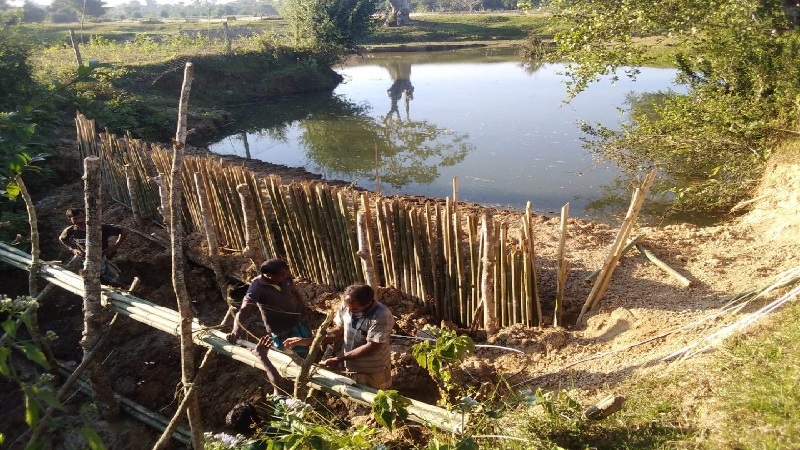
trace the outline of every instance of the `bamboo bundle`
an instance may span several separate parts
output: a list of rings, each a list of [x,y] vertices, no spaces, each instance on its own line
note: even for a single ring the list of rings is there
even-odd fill
[[[303,259],[299,245],[299,241],[294,234],[294,229],[289,226],[289,221],[286,219],[289,214],[285,199],[280,187],[281,183],[281,178],[274,176],[270,176],[267,185],[273,211],[274,211],[279,231],[281,241],[285,250],[287,261],[295,273],[304,276],[307,272],[302,264]]]
[[[442,232],[442,238],[444,263],[443,268],[445,287],[443,298],[446,303],[445,313],[447,320],[456,321],[458,312],[455,298],[457,294],[454,284],[453,276],[455,271],[453,267],[454,265],[453,249],[452,245],[453,239],[452,221],[449,219],[452,215],[452,200],[446,197],[444,207],[440,212],[439,221]]]
[[[316,187],[323,195],[323,203],[327,204],[328,218],[333,226],[325,228],[335,234],[329,238],[333,243],[337,265],[341,280],[336,287],[342,289],[354,283],[364,281],[363,273],[357,255],[358,251],[354,233],[355,229],[355,222],[354,217],[351,213],[351,205],[346,198],[346,193],[342,190],[323,185],[318,183]]]
[[[345,273],[347,269],[342,254],[341,235],[342,231],[339,227],[339,223],[336,219],[337,212],[331,198],[331,193],[329,189],[325,189],[319,184],[304,183],[305,202],[304,209],[308,208],[308,215],[312,241],[312,245],[317,251],[317,256],[324,268],[324,274],[329,280],[327,284],[341,289],[347,285]]]
[[[454,188],[453,209],[451,218],[453,226],[453,245],[455,261],[454,262],[456,288],[458,303],[458,315],[459,323],[463,326],[468,326],[470,322],[468,317],[469,313],[467,302],[466,287],[469,286],[469,280],[465,271],[461,243],[463,234],[460,209],[458,203],[458,179],[454,178]]]
[[[127,154],[126,158],[131,168],[133,183],[139,203],[140,216],[152,219],[159,217],[157,210],[159,203],[157,191],[157,187],[153,185],[152,178],[157,174],[146,144],[141,141],[135,140],[128,135],[125,139]]]
[[[526,206],[526,210],[522,220],[523,224],[522,228],[524,237],[523,241],[524,255],[524,268],[526,283],[525,297],[526,303],[526,325],[541,327],[542,323],[541,303],[538,288],[538,279],[536,267],[535,248],[535,243],[533,232],[532,204],[529,201]]]
[[[125,156],[126,153],[123,146],[124,143],[107,130],[100,134],[101,148],[100,146],[101,169],[104,186],[114,200],[126,205],[130,206],[130,199],[127,192],[126,180],[124,173],[124,167],[127,162]]]
[[[83,173],[83,160],[89,156],[99,156],[99,151],[97,147],[95,121],[87,118],[82,114],[78,112],[75,119],[80,157],[79,161],[80,161],[79,167],[80,173]]]
[[[421,226],[421,216],[420,209],[416,207],[412,207],[409,211],[409,216],[410,228],[412,232],[414,268],[415,269],[414,278],[416,282],[416,286],[418,298],[418,303],[429,306],[430,290],[429,283],[430,279],[426,256],[424,252],[423,237],[423,232]]]
[[[254,203],[257,210],[257,221],[260,232],[260,238],[264,253],[264,259],[271,259],[277,257],[278,254],[275,239],[275,235],[270,224],[276,220],[269,201],[265,183],[263,179],[259,178],[253,173],[249,171],[248,176],[248,183],[251,187],[251,191],[255,194]]]

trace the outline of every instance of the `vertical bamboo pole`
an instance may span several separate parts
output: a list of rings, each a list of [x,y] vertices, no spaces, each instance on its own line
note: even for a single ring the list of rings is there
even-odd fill
[[[246,246],[242,252],[242,255],[250,259],[255,267],[258,267],[262,258],[260,248],[258,244],[258,229],[254,203],[251,193],[247,184],[239,184],[236,188],[239,195],[242,209],[242,214],[244,218]]]
[[[441,234],[437,237],[436,232],[437,230],[434,225],[434,216],[431,212],[431,202],[425,202],[425,214],[427,242],[429,250],[430,266],[430,275],[432,279],[433,295],[433,305],[432,314],[437,317],[442,317],[442,298],[440,284],[440,279],[441,273],[439,270],[438,260],[439,250],[438,243],[441,239]]]
[[[509,307],[508,288],[508,249],[506,248],[507,238],[507,226],[503,222],[500,226],[500,232],[497,246],[498,252],[498,256],[496,259],[497,264],[496,266],[499,271],[499,290],[501,294],[499,299],[495,300],[500,306],[500,326],[509,326],[509,315],[510,311]]]
[[[360,196],[361,207],[364,213],[365,227],[366,241],[369,251],[369,264],[373,269],[374,273],[373,274],[375,284],[374,288],[380,286],[380,278],[379,276],[376,249],[375,229],[373,226],[374,221],[372,215],[371,205],[366,194],[362,193]],[[366,276],[365,280],[370,280]]]
[[[365,282],[376,290],[378,286],[374,268],[372,264],[372,250],[368,242],[367,232],[366,230],[369,225],[366,221],[366,215],[364,211],[359,211],[357,217],[357,221],[359,248],[358,255],[361,259],[362,269],[365,275]]]
[[[130,204],[134,221],[138,225],[142,225],[142,217],[139,205],[140,203],[138,192],[133,177],[132,168],[128,163],[124,167],[127,187],[130,200]]]
[[[86,227],[86,249],[84,261],[84,330],[81,345],[84,349],[84,359],[87,358],[92,349],[96,347],[104,329],[107,324],[103,317],[100,276],[102,261],[102,215],[100,161],[99,157],[87,157],[84,161],[85,185],[84,189],[85,197]],[[105,416],[110,417],[118,417],[120,413],[119,406],[114,398],[110,380],[102,365],[95,360],[89,367],[92,384],[100,402]]]
[[[180,98],[176,136],[173,142],[173,157],[169,203],[169,229],[171,237],[172,257],[172,279],[179,312],[181,318],[180,329],[182,380],[184,395],[187,395],[195,373],[195,365],[193,348],[192,329],[193,312],[190,306],[189,297],[184,278],[183,233],[181,216],[182,210],[182,191],[181,174],[186,134],[187,111],[190,91],[193,78],[193,65],[190,61],[185,64],[184,78]],[[187,413],[192,434],[193,447],[198,449],[204,447],[204,438],[199,406],[196,395],[190,402]]]
[[[482,232],[484,241],[483,266],[483,271],[481,281],[484,323],[488,336],[493,336],[497,331],[497,326],[495,313],[494,280],[494,272],[495,254],[493,234],[494,228],[491,211],[485,211],[482,218]]]
[[[40,256],[39,242],[38,221],[32,199],[20,174],[15,177],[15,182],[20,190],[20,194],[25,204],[30,228],[31,256],[31,264],[29,268],[29,295],[34,298],[37,297],[38,291],[37,283],[39,267],[39,254]]]
[[[561,208],[560,236],[557,260],[558,258],[557,292],[555,302],[553,317],[553,326],[557,327],[561,325],[561,318],[564,295],[566,287],[567,269],[568,271],[565,253],[567,234],[567,224],[569,212],[569,202]]]

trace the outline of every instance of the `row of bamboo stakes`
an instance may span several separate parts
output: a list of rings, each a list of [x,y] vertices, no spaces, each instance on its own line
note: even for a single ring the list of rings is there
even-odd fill
[[[480,326],[484,321],[480,310],[483,303],[481,282],[485,268],[486,237],[479,229],[485,219],[479,213],[458,208],[456,180],[453,197],[440,201],[430,200],[421,205],[375,194],[313,182],[296,182],[285,184],[276,176],[262,177],[243,167],[224,163],[219,157],[185,157],[181,180],[184,196],[184,222],[187,233],[203,230],[204,217],[197,192],[197,183],[201,182],[210,200],[210,217],[219,246],[243,252],[248,247],[247,214],[253,214],[242,204],[253,205],[258,230],[250,238],[255,244],[255,261],[278,257],[286,259],[295,275],[316,283],[343,289],[351,284],[367,282],[359,254],[359,213],[364,222],[362,232],[379,285],[396,287],[409,298],[427,307],[435,317],[464,326]],[[171,151],[127,136],[119,138],[105,131],[97,140],[94,122],[79,114],[76,120],[81,156],[99,155],[103,162],[103,178],[113,199],[129,206],[142,217],[161,222],[158,179],[163,186],[169,186]],[[539,294],[532,209],[529,203],[515,230],[509,230],[509,223],[492,223],[489,243],[494,255],[493,274],[494,313],[498,326],[542,326],[544,321]],[[559,244],[558,290],[552,324],[558,327],[567,269],[564,246],[568,208],[567,204],[562,214],[562,240]],[[623,228],[629,234],[635,215],[628,217]],[[606,263],[605,284],[613,269],[610,258]],[[590,300],[594,302],[604,288],[598,286]],[[635,202],[641,206],[641,192]]]

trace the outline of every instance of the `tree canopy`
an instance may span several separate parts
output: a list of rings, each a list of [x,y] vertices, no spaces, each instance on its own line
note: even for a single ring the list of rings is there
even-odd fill
[[[774,0],[675,0],[667,2],[655,0],[599,0],[588,2],[554,0],[556,18],[564,25],[556,36],[559,57],[568,61],[569,92],[574,96],[602,76],[638,75],[637,68],[650,62],[647,45],[664,45],[665,41],[676,48],[674,64],[678,69],[677,82],[687,88],[685,96],[672,93],[631,100],[631,121],[616,132],[601,126],[585,125],[596,147],[631,162],[631,167],[656,164],[672,171],[672,188],[681,200],[696,199],[693,207],[724,208],[747,192],[775,142],[797,127],[800,92],[800,69],[796,63],[800,54],[800,35],[796,30],[796,7]],[[678,175],[680,165],[692,168],[689,172]]]

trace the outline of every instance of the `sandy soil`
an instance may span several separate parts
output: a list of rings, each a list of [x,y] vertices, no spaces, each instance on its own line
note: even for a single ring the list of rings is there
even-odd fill
[[[479,349],[463,364],[458,375],[466,386],[494,385],[502,376],[516,389],[571,389],[575,398],[587,405],[610,393],[625,381],[668,369],[673,363],[661,362],[662,358],[735,319],[732,315],[710,318],[725,302],[726,295],[765,285],[771,276],[796,265],[800,257],[800,165],[785,163],[772,166],[747,214],[724,225],[702,228],[689,225],[635,228],[644,246],[692,282],[687,288],[632,250],[620,262],[598,309],[581,325],[574,325],[575,315],[593,287],[583,278],[602,265],[617,230],[612,226],[570,219],[567,256],[570,269],[566,294],[567,310],[565,328],[528,329],[516,326],[500,330],[496,335],[477,343],[500,345],[522,350],[521,354],[499,349]],[[178,339],[127,319],[116,327],[105,363],[117,392],[161,414],[171,415],[176,406],[175,394],[180,375]],[[221,430],[227,410],[237,401],[258,395],[265,389],[264,374],[223,357],[216,357],[204,382],[200,401],[208,430]],[[170,258],[167,251],[152,241],[133,234],[116,257],[126,281],[138,276],[143,281],[135,295],[175,309],[170,276]],[[60,360],[79,361],[81,353],[76,344],[82,327],[81,300],[61,291],[51,296],[41,308],[41,328],[55,330],[60,337],[54,349]],[[81,202],[82,187],[78,181],[57,189],[37,202],[44,259],[65,259],[67,255],[55,238],[65,225],[63,210]],[[410,339],[393,343],[394,386],[405,395],[432,402],[438,393],[427,374],[412,360]],[[186,266],[187,287],[200,320],[215,326],[226,312],[210,270],[190,263]],[[555,297],[555,258],[558,242],[558,219],[541,217],[536,224],[541,292],[546,314]],[[382,296],[397,316],[397,334],[413,335],[425,325],[439,323],[390,288]],[[319,316],[337,300],[332,288],[301,282],[299,288]],[[258,163],[259,170],[281,175],[285,180],[318,178],[302,171]],[[107,220],[132,226],[128,212],[120,205],[107,205],[105,212]],[[156,437],[144,430],[135,442],[148,449]],[[4,268],[2,278],[17,277],[24,290],[23,276]],[[113,447],[120,442],[113,431],[103,432]],[[496,211],[496,217],[516,217],[517,213]],[[159,231],[153,226],[141,229],[146,233]],[[124,448],[139,448],[130,441]],[[4,422],[13,421],[8,415],[0,418]]]

